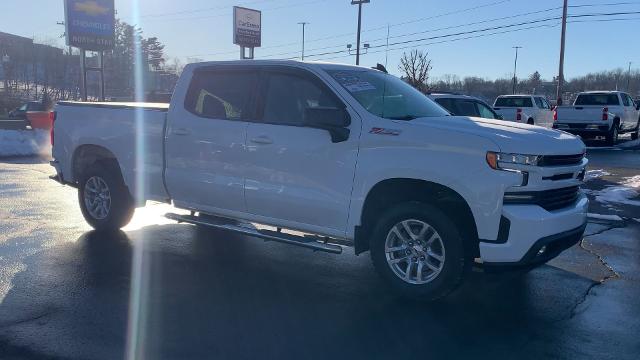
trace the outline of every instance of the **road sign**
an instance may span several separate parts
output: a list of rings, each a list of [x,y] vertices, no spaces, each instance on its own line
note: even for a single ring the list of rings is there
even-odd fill
[[[66,44],[72,46],[87,50],[98,51],[108,50],[114,48],[115,26],[115,21],[114,0],[64,0],[65,10]]]
[[[234,22],[233,29],[233,43],[243,47],[249,48],[260,47],[261,45],[261,12],[257,10],[234,6],[233,11]]]

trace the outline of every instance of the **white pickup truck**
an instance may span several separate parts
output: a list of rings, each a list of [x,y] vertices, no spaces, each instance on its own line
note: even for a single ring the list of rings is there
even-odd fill
[[[494,103],[494,111],[498,114],[505,120],[551,128],[553,124],[553,113],[550,105],[544,96],[530,95],[502,95],[497,97]]]
[[[553,127],[586,138],[594,138],[598,136],[604,136],[609,145],[615,144],[620,133],[630,133],[633,140],[637,139],[640,128],[640,104],[635,104],[632,98],[627,93],[616,91],[592,91],[579,93],[574,102],[573,106],[559,106],[554,111],[554,123]]]
[[[143,206],[147,200],[163,201],[193,212],[189,215],[166,214],[177,221],[228,230],[321,251],[340,253],[344,246],[354,246],[356,255],[369,250],[376,269],[394,288],[407,295],[430,299],[440,298],[454,289],[474,262],[487,266],[531,266],[546,262],[580,240],[585,229],[588,200],[580,189],[587,161],[583,141],[569,134],[536,126],[484,119],[454,116],[398,78],[374,69],[335,64],[257,60],[190,64],[185,69],[175,89],[170,105],[61,102],[57,104],[52,140],[56,181],[77,187],[79,204],[88,223],[98,230],[118,229],[129,222],[135,206]]]

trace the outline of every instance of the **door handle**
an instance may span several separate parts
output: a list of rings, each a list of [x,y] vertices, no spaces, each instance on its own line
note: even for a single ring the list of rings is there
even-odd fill
[[[251,139],[250,141],[257,144],[272,144],[273,142],[274,141],[270,138],[266,136],[262,135]]]
[[[186,128],[176,128],[178,129],[174,129],[172,133],[175,135],[189,135],[191,132],[191,130]]]

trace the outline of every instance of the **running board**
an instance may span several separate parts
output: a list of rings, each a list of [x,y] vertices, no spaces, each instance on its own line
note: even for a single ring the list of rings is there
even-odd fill
[[[298,236],[286,233],[264,229],[257,229],[231,223],[227,220],[223,218],[202,218],[192,215],[183,215],[172,213],[166,213],[165,217],[172,220],[182,223],[182,222],[235,232],[245,235],[261,238],[268,241],[274,241],[311,249],[315,251],[320,251],[337,254],[342,254],[342,246],[327,243],[322,241],[322,238],[315,236]]]

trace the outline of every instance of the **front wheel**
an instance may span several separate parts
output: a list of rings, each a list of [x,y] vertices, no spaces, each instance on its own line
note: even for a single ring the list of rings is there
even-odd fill
[[[637,140],[639,138],[640,128],[640,119],[639,119],[634,131],[631,134],[631,139],[633,140]]]
[[[120,174],[120,171],[115,166],[103,165],[93,165],[81,175],[78,191],[78,199],[82,213],[86,221],[95,229],[101,231],[107,231],[116,230],[128,224],[132,217],[135,209],[133,200]]]
[[[416,202],[407,202],[395,206],[381,214],[378,223],[373,229],[370,247],[373,265],[384,279],[404,296],[432,301],[446,296],[460,284],[471,263],[466,259],[462,238],[455,225],[442,211],[432,205]]]

